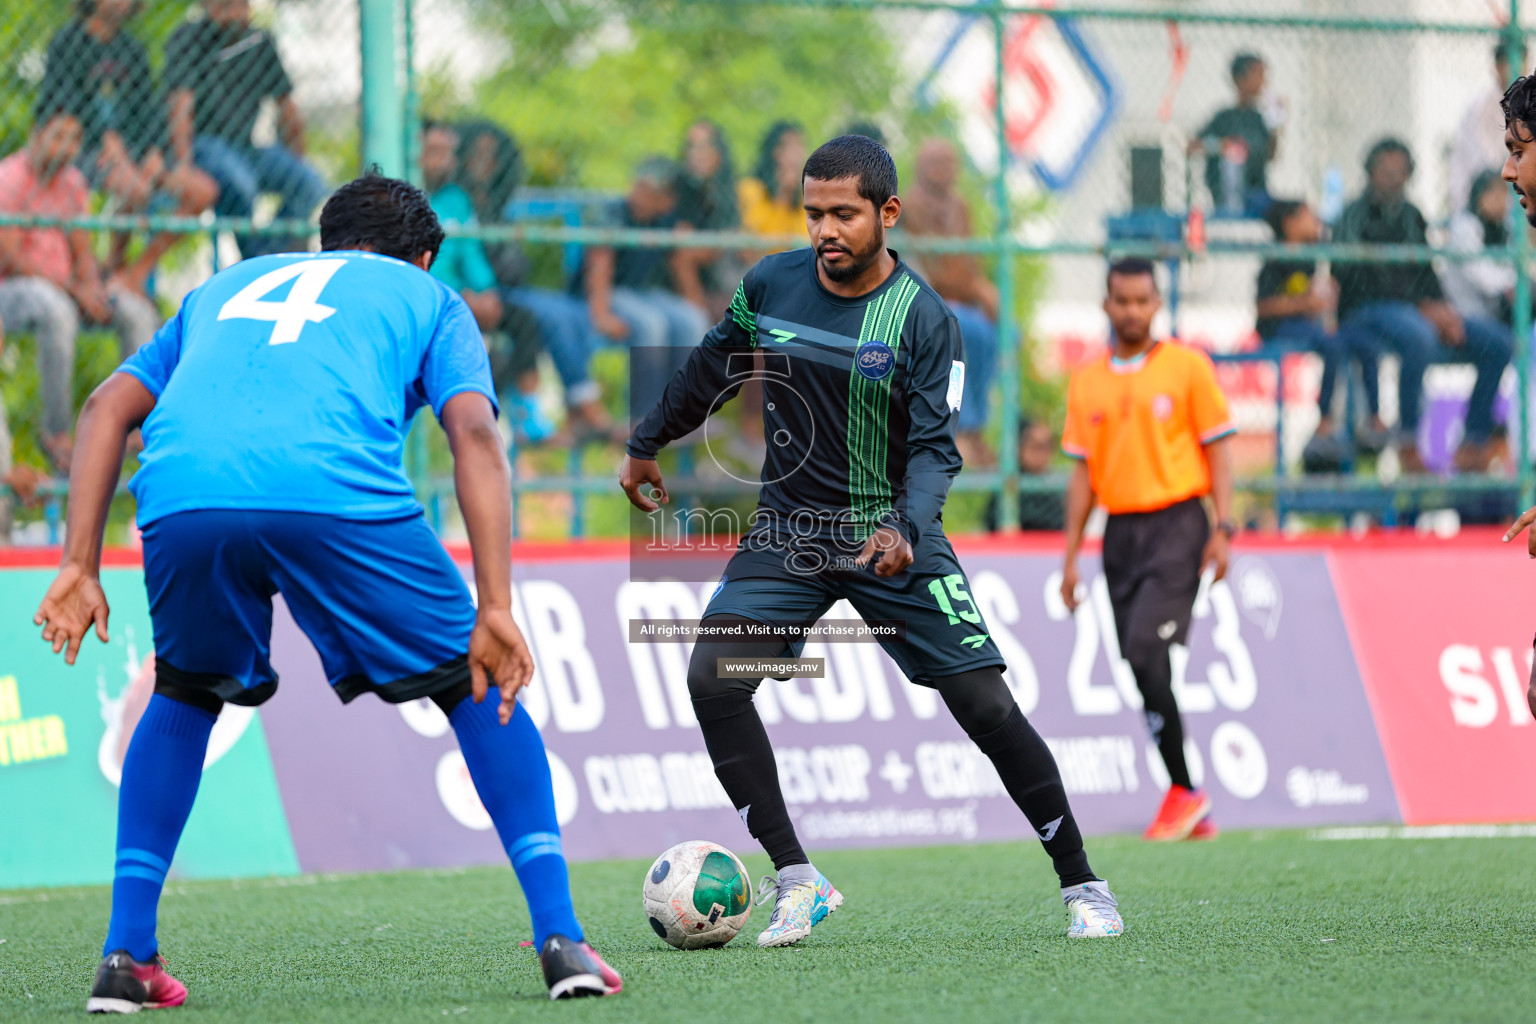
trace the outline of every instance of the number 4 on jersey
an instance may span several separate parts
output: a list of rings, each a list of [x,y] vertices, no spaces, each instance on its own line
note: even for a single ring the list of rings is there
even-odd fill
[[[321,322],[336,312],[335,308],[320,304],[318,298],[333,275],[346,263],[345,259],[303,259],[260,276],[227,300],[220,310],[217,320],[241,319],[272,322],[274,326],[268,343],[273,346],[296,342],[305,324]],[[290,281],[294,281],[286,299],[270,302],[264,298]]]

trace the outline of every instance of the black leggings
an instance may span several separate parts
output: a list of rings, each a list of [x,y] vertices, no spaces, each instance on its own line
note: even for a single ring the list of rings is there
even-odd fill
[[[719,677],[716,659],[766,659],[786,656],[788,646],[784,639],[699,642],[690,661],[688,682],[695,712],[718,778],[749,829],[780,869],[809,862],[797,838],[778,783],[774,751],[751,698],[762,680]],[[1004,680],[1001,667],[992,665],[931,681],[955,719],[995,766],[1009,794],[1027,817],[1053,861],[1063,886],[1077,885],[1094,879],[1051,751],[1025,718]]]
[[[931,681],[951,713],[968,735],[973,736],[993,731],[1005,722],[1016,703],[998,668],[991,666]],[[786,657],[789,643],[785,639],[702,641],[695,648],[688,670],[689,693],[695,702],[732,694],[743,694],[750,700],[763,679],[720,678],[716,671],[717,658],[750,660]],[[710,622],[720,622],[735,617],[711,616]]]

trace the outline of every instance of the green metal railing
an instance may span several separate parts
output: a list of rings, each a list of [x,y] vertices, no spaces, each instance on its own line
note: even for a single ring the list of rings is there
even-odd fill
[[[1021,258],[1140,256],[1187,266],[1190,260],[1264,257],[1391,262],[1491,258],[1519,268],[1513,305],[1521,428],[1514,434],[1520,501],[1536,503],[1536,472],[1526,449],[1531,337],[1530,244],[1527,231],[1516,231],[1508,248],[1467,255],[1423,247],[1328,244],[1300,247],[1213,241],[1196,249],[1182,241],[1088,241],[1070,238],[1042,242],[1023,235],[1008,177],[1009,132],[1006,94],[1000,89],[991,117],[991,134],[1001,157],[985,186],[993,228],[969,238],[903,237],[900,248],[919,253],[971,253],[991,261],[999,298],[999,338],[1023,337],[1029,325],[1019,321],[1017,266]],[[1416,21],[1396,15],[1380,18],[1205,12],[1166,7],[1053,6],[983,0],[974,3],[937,0],[674,0],[673,7],[935,13],[975,16],[989,28],[994,80],[1005,80],[1009,19],[1024,17],[1119,26],[1223,26],[1248,32],[1305,31],[1342,39],[1379,35],[1525,41],[1520,0],[1508,0],[1505,25],[1459,21]],[[362,162],[394,175],[418,178],[420,75],[417,38],[424,27],[410,0],[356,0],[361,52],[360,125]],[[450,228],[450,234],[533,246],[630,244],[664,248],[681,246],[758,251],[804,244],[803,237],[765,237],[736,232],[695,232],[683,237],[668,232],[524,223]],[[1056,477],[1022,477],[1017,467],[1022,348],[1000,345],[998,471],[967,471],[956,481],[956,490],[996,492],[1000,499],[999,521],[1006,527],[1015,522],[1019,495],[1060,487]],[[306,222],[257,223],[244,219],[98,216],[62,222],[55,218],[0,215],[0,227],[66,225],[96,231],[165,231],[210,238],[216,255],[221,232],[297,235],[315,230]],[[591,496],[617,493],[610,475],[582,475],[573,461],[570,473],[514,480],[514,495],[568,492],[578,504],[574,522],[584,522],[581,503]],[[1281,479],[1265,477],[1242,481],[1251,495],[1334,491],[1347,496],[1381,489],[1366,478]],[[414,475],[428,508],[442,508],[452,481],[432,474],[426,455],[426,433],[418,428],[409,453]],[[1473,478],[1455,481],[1398,481],[1392,491],[1409,501],[1453,487],[1471,490],[1509,488],[1509,479]],[[709,480],[672,480],[674,492],[705,495],[719,491]],[[47,485],[50,521],[57,519],[63,488]]]
[[[1522,269],[1530,266],[1529,235],[1519,230],[1507,250],[1466,255],[1419,246],[1385,246],[1334,243],[1303,247],[1212,242],[1197,250],[1184,243],[1140,241],[1030,243],[1019,238],[1012,214],[1006,160],[1002,158],[988,190],[997,228],[990,236],[956,239],[905,237],[901,247],[920,253],[971,253],[994,257],[1000,312],[997,328],[1001,339],[1018,336],[1014,308],[1016,257],[1137,256],[1182,263],[1194,257],[1245,256],[1388,262],[1493,258]],[[989,0],[946,2],[942,0],[683,0],[684,5],[940,12],[981,16],[990,23],[996,82],[1005,78],[1006,19],[1018,16],[1080,21],[1231,26],[1252,29],[1302,29],[1331,33],[1432,34],[1506,39],[1508,43],[1521,43],[1520,0],[1508,0],[1508,22],[1502,30],[1472,22],[1201,12],[1169,7],[1157,9],[1047,5]],[[999,385],[1002,423],[996,472],[968,472],[956,481],[956,490],[995,491],[1001,496],[1000,520],[1005,530],[1015,521],[1019,494],[1059,487],[1058,479],[1022,477],[1017,468],[1020,346],[1000,345]],[[514,225],[458,232],[483,239],[544,243],[681,245],[762,250],[764,239],[729,233],[696,233],[683,240],[663,233],[538,225]],[[1521,502],[1536,501],[1536,476],[1526,449],[1531,311],[1529,276],[1518,273],[1514,306],[1515,362],[1519,384],[1519,435],[1513,437]],[[1279,490],[1361,492],[1380,488],[1371,480],[1344,478],[1299,481],[1259,478],[1242,482],[1250,493],[1273,493]],[[514,488],[523,494],[554,490],[580,494],[612,493],[612,480],[569,476],[517,481]],[[1506,488],[1509,482],[1483,478],[1457,481],[1399,481],[1393,488],[1403,494],[1444,492],[1448,487],[1472,490]],[[1007,111],[1002,96],[994,106],[993,131],[999,154],[1008,154]],[[706,493],[716,489],[707,481],[673,481],[673,492]],[[773,239],[776,243],[803,244],[803,239]],[[447,482],[426,480],[429,491]]]

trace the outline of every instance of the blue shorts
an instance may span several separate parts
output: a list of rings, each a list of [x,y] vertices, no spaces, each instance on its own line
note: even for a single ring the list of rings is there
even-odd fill
[[[276,691],[278,679],[269,661],[273,594],[281,593],[299,627],[316,646],[330,683],[344,703],[367,691],[398,704],[468,683],[467,652],[476,612],[463,578],[421,515],[383,521],[349,520],[309,513],[235,510],[201,510],[172,514],[152,522],[143,531],[144,562],[159,680],[181,688],[202,691],[236,704],[258,706]]]

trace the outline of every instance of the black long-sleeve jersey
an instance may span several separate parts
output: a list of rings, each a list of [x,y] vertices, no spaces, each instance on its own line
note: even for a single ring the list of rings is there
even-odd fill
[[[632,457],[653,459],[662,446],[694,430],[755,375],[763,380],[765,456],[756,529],[768,522],[797,536],[861,542],[882,524],[896,525],[914,545],[925,532],[937,529],[950,482],[963,465],[954,438],[964,379],[962,339],[956,319],[940,296],[897,257],[896,269],[879,288],[855,299],[837,296],[820,284],[813,249],[767,256],[747,272],[724,319],[707,334],[634,433],[627,446]],[[759,352],[763,368],[753,368]]]

